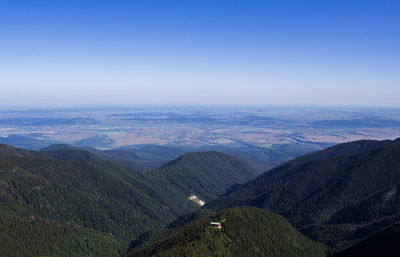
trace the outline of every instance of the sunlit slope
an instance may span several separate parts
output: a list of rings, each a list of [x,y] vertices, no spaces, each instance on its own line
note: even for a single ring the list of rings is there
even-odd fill
[[[236,208],[228,209],[212,215],[208,218],[189,223],[174,230],[159,240],[135,249],[129,256],[131,257],[160,256],[241,256],[245,257],[250,256],[278,256],[293,257],[298,256],[321,257],[326,255],[324,246],[309,239],[299,233],[282,217],[278,215],[252,207],[238,207]],[[219,229],[215,228],[210,225],[211,221],[221,222],[223,228]]]

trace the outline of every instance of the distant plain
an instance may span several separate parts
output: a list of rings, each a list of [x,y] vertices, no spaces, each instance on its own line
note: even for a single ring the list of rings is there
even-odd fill
[[[243,156],[269,168],[289,159],[311,151],[315,151],[334,144],[363,139],[394,139],[400,136],[400,109],[381,108],[303,107],[278,107],[264,106],[254,107],[226,106],[153,106],[139,107],[100,107],[94,108],[3,110],[0,114],[0,143],[8,144],[28,149],[37,150],[52,144],[66,144],[78,147],[87,147],[101,149],[121,149],[134,151],[144,158],[159,158],[160,164],[189,151],[214,150]]]

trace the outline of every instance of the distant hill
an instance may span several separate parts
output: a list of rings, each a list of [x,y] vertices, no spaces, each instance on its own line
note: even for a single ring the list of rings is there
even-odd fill
[[[239,257],[256,256],[274,256],[291,257],[298,256],[321,257],[326,256],[326,250],[324,246],[305,237],[298,232],[282,217],[278,215],[252,207],[239,207],[228,209],[212,215],[207,218],[190,223],[178,228],[157,241],[137,247],[128,255],[129,257],[172,256],[180,257],[181,256],[235,256]],[[220,230],[210,226],[211,221],[221,222],[222,226]]]
[[[138,156],[134,152],[122,150],[101,150],[87,147],[85,148],[74,147],[69,145],[63,144],[54,144],[40,150],[43,153],[49,153],[49,155],[55,152],[60,152],[83,151],[87,152],[86,155],[87,159],[86,161],[93,161],[96,159],[106,160],[114,162],[131,170],[140,171],[146,169],[142,165],[137,162]],[[57,155],[53,154],[53,157],[57,159]],[[90,156],[87,153],[90,153],[94,156]],[[84,158],[79,160],[85,161]],[[97,156],[94,158],[92,157]]]
[[[375,230],[356,234],[354,230],[362,232],[364,227],[374,222],[379,225],[379,221],[396,214],[400,213],[400,139],[395,141],[371,142],[357,142],[341,145],[297,159],[281,165],[242,185],[233,186],[222,196],[206,205],[206,208],[217,210],[242,205],[250,205],[265,209],[280,214],[296,227],[312,238],[325,243],[337,250],[347,247],[346,242],[346,235],[351,234],[355,236],[351,239],[355,242],[376,231],[381,227],[377,226]],[[306,161],[301,162],[302,158]]]
[[[336,157],[341,156],[352,155],[373,150],[392,143],[392,140],[385,140],[381,141],[375,140],[360,140],[356,141],[345,143],[335,145],[322,150],[310,153],[293,159],[289,161],[292,164],[296,164],[303,163],[309,161],[313,161],[327,159]]]
[[[19,157],[26,157],[47,158],[51,159],[69,161],[92,162],[103,160],[95,155],[89,152],[82,149],[73,147],[68,145],[61,144],[53,145],[47,147],[40,151],[35,151],[22,149],[7,145],[0,144],[0,154],[9,155]]]
[[[3,144],[0,144],[0,154],[4,155],[8,155],[22,157],[33,157],[35,156],[33,152],[28,150],[23,149]]]
[[[48,151],[65,150],[78,150],[82,148],[75,147],[67,144],[53,144],[51,145],[50,145],[44,148],[40,149],[40,151]]]

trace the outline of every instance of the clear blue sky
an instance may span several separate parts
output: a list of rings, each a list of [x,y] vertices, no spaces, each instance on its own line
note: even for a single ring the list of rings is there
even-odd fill
[[[0,105],[54,105],[163,104],[338,105],[400,106],[400,1],[368,0],[269,1],[201,0],[175,1],[171,0],[115,1],[79,1],[75,0],[27,1],[0,1]]]

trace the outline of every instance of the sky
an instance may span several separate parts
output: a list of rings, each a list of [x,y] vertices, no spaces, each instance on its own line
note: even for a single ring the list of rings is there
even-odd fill
[[[1,0],[0,8],[0,106],[55,106],[164,104],[181,105],[299,105],[372,106],[400,107],[400,1],[336,0],[315,1],[281,0],[270,1],[200,0],[177,1],[173,0],[113,1],[66,0],[36,1]]]

